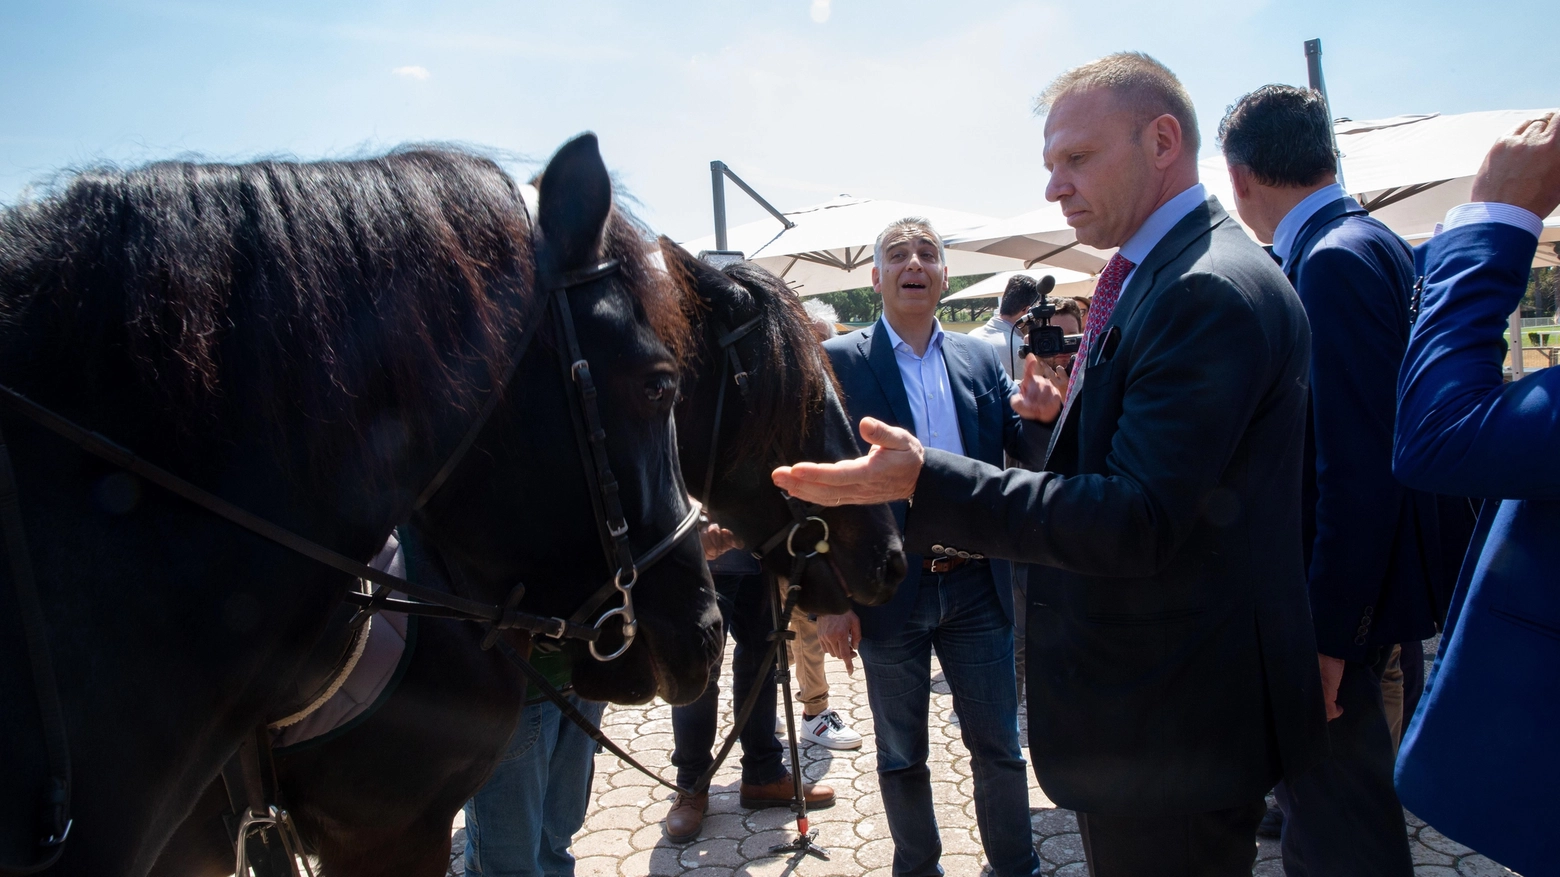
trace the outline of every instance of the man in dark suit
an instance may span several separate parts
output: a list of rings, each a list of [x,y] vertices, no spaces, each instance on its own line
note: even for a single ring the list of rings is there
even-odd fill
[[[1560,368],[1547,368],[1510,383],[1503,382],[1501,348],[1508,317],[1521,304],[1544,221],[1560,204],[1560,116],[1549,113],[1525,123],[1494,146],[1472,183],[1472,202],[1450,210],[1442,231],[1419,249],[1424,298],[1400,378],[1394,470],[1406,485],[1447,494],[1487,497],[1453,597],[1453,608],[1421,706],[1405,734],[1396,772],[1397,790],[1407,806],[1441,832],[1526,875],[1560,874],[1560,811],[1554,792],[1560,781],[1556,745],[1560,727],[1560,597],[1553,561],[1555,534],[1560,531],[1560,469],[1553,462],[1560,440]]]
[[[1007,563],[939,543],[906,561],[921,573],[906,578],[889,604],[818,619],[818,635],[825,650],[850,663],[859,647],[875,729],[879,784],[894,848],[894,877],[940,876],[940,845],[927,763],[931,652],[934,646],[952,693],[961,736],[970,753],[974,780],[975,815],[989,864],[997,877],[1031,877],[1041,866],[1032,843],[1026,775],[1017,732],[1017,697],[1014,673],[1012,591]],[[1038,456],[1044,445],[1025,445],[1025,430],[1008,402],[1016,389],[989,344],[957,333],[944,333],[933,313],[947,284],[942,240],[925,219],[907,218],[891,224],[876,240],[872,281],[883,302],[883,317],[870,327],[824,342],[852,419],[870,417],[914,431],[927,446],[1001,466],[1005,449],[1019,457]],[[902,527],[905,503],[893,505]]]
[[[1197,183],[1197,126],[1190,101],[1174,74],[1147,56],[1123,52],[1065,73],[1043,94],[1048,199],[1059,201],[1080,242],[1120,250],[1100,276],[1067,399],[1029,365],[1013,405],[1023,417],[1052,425],[1047,471],[1008,470],[922,446],[913,435],[868,419],[861,430],[873,447],[866,457],[831,465],[800,464],[775,471],[776,484],[812,502],[853,503],[912,498],[906,525],[907,546],[937,538],[973,551],[1031,562],[1028,632],[1031,754],[1040,783],[1052,801],[1078,811],[1085,853],[1094,877],[1250,874],[1264,795],[1279,778],[1309,769],[1325,748],[1325,723],[1300,541],[1300,489],[1310,341],[1302,305],[1281,272]]]
[[[1324,98],[1311,89],[1271,84],[1241,98],[1227,111],[1219,130],[1239,213],[1260,242],[1269,243],[1303,303],[1311,325],[1310,395],[1300,510],[1310,598],[1332,753],[1320,764],[1275,789],[1284,817],[1281,843],[1287,875],[1412,876],[1413,868],[1402,811],[1392,784],[1394,747],[1380,684],[1394,646],[1434,635],[1437,618],[1431,585],[1439,570],[1436,497],[1400,486],[1391,472],[1396,383],[1409,336],[1414,275],[1411,247],[1347,195],[1337,182],[1330,116]]]

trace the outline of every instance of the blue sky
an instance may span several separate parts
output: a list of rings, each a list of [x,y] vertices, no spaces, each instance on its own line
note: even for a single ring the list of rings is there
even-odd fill
[[[1242,93],[1267,82],[1305,82],[1303,40],[1320,36],[1335,114],[1361,119],[1409,113],[1560,105],[1560,63],[1553,2],[1441,2],[1203,0],[1195,4],[1130,0],[1063,2],[800,0],[572,0],[565,2],[353,2],[122,0],[91,2],[0,0],[0,200],[13,204],[28,186],[70,166],[184,156],[231,160],[267,155],[349,157],[413,140],[457,141],[494,150],[522,174],[581,129],[599,132],[606,159],[650,225],[681,240],[711,233],[708,162],[721,158],[784,210],[849,192],[1009,217],[1042,201],[1041,123],[1029,113],[1033,96],[1059,71],[1110,51],[1136,48],[1158,57],[1182,77],[1197,104],[1207,153],[1222,109]],[[732,223],[763,216],[732,188]]]

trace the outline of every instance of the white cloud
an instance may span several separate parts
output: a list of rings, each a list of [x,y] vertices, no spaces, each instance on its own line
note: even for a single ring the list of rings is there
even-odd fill
[[[426,67],[415,65],[410,65],[393,68],[391,72],[395,75],[405,78],[421,81],[427,81],[431,76],[430,72]]]
[[[831,4],[832,0],[812,0],[810,8],[810,15],[812,20],[817,23],[824,23],[828,21],[831,13]]]

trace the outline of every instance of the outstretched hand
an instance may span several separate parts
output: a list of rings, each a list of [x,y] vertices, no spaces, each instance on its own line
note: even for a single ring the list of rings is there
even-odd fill
[[[1498,140],[1487,155],[1473,182],[1471,199],[1476,202],[1501,202],[1524,208],[1544,219],[1560,205],[1560,116],[1549,113],[1536,119],[1526,121],[1510,134]]]
[[[1046,424],[1053,423],[1059,415],[1065,399],[1069,380],[1065,371],[1040,362],[1033,353],[1025,357],[1025,371],[1019,386],[1019,392],[1011,397],[1010,403],[1015,412],[1025,419]]]
[[[771,477],[776,485],[798,499],[826,506],[875,504],[908,498],[913,494],[924,458],[924,449],[913,433],[869,417],[860,421],[861,436],[874,447],[863,457],[827,464],[804,462],[775,469]]]

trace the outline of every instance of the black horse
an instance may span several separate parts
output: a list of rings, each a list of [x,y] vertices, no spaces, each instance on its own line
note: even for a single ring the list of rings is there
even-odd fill
[[[437,876],[447,868],[451,823],[456,813],[492,772],[519,720],[525,677],[495,653],[478,649],[481,633],[467,626],[424,620],[403,680],[374,714],[345,733],[277,752],[279,782],[307,845],[318,854],[325,872],[336,877]],[[756,548],[794,523],[792,509],[768,478],[774,466],[799,460],[830,461],[854,457],[856,446],[830,370],[797,298],[777,277],[745,262],[716,271],[665,240],[662,255],[681,289],[695,338],[676,411],[680,455],[684,473],[714,473],[706,503],[711,516]],[[812,612],[842,612],[852,599],[871,605],[886,601],[906,570],[896,527],[887,506],[809,509],[829,525],[831,550],[807,562],[800,604]],[[164,877],[214,877],[231,872],[233,855],[221,817],[227,806],[226,792],[215,783],[163,853],[154,874]],[[538,536],[554,530],[570,499],[562,487],[537,506],[528,530]],[[779,544],[764,560],[778,577],[792,575],[792,557]],[[411,553],[409,570],[436,578],[437,564]],[[811,545],[821,533],[811,524],[797,532]],[[546,555],[537,554],[537,569],[547,569]]]
[[[421,510],[412,507],[504,379],[527,327],[543,319],[544,293],[609,256],[619,265],[568,293],[586,357],[597,376],[609,455],[636,554],[672,531],[688,509],[669,424],[681,346],[688,330],[675,298],[644,256],[644,241],[607,233],[612,189],[592,135],[568,143],[550,163],[534,227],[515,184],[489,160],[448,148],[413,148],[358,162],[169,163],[79,174],[53,196],[0,213],[0,382],[251,512],[354,559],[372,558],[394,524],[410,517],[473,594],[497,603],[535,572],[525,530],[540,471],[580,466],[551,337],[539,333],[470,451]],[[52,874],[142,875],[242,738],[286,702],[294,678],[352,580],[125,474],[15,414],[0,412],[15,468],[65,719],[73,770],[73,831]],[[640,650],[652,659],[602,671],[581,662],[580,685],[597,698],[642,699],[647,689],[678,702],[698,695],[718,649],[718,621],[698,545],[687,539],[638,579]],[[39,858],[39,792],[45,784],[44,736],[8,566],[0,569],[0,868],[22,868]],[[599,584],[600,549],[577,556],[578,581]],[[580,526],[594,549],[596,528],[588,518]]]

